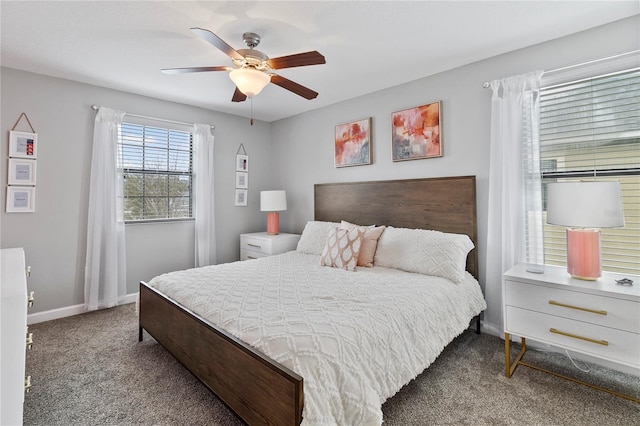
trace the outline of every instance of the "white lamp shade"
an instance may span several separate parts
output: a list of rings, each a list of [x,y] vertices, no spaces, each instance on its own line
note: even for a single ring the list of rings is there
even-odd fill
[[[250,97],[254,96],[260,93],[261,91],[270,81],[271,76],[264,72],[251,68],[242,68],[233,70],[229,74],[229,76],[239,90],[247,96]]]
[[[581,181],[579,182],[567,182],[549,183],[547,189],[547,222],[550,224],[570,227],[591,228],[611,228],[624,226],[624,219],[619,185],[618,181]]]
[[[282,190],[274,190],[270,191],[261,191],[260,196],[260,207],[261,211],[273,212],[278,211],[283,211],[287,209],[286,198],[286,191]]]

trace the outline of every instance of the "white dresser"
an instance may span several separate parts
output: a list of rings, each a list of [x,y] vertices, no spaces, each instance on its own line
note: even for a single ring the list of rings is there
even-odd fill
[[[299,234],[292,234],[282,233],[275,235],[270,235],[265,232],[249,233],[240,235],[240,259],[245,260],[274,255],[279,254],[296,249],[300,236]]]
[[[545,266],[543,275],[526,272],[527,265],[519,264],[504,274],[503,285],[506,373],[509,378],[518,364],[528,365],[520,360],[526,349],[525,338],[634,368],[640,373],[640,277],[605,272],[596,282],[573,279],[563,267]],[[513,364],[510,360],[509,345],[510,335],[522,337],[523,348]],[[633,286],[622,286],[615,281],[629,278],[633,280]]]
[[[22,425],[23,417],[23,409],[25,389],[30,388],[30,378],[25,378],[25,350],[31,343],[27,331],[27,307],[29,303],[27,292],[25,260],[24,250],[20,248],[0,249],[0,344],[0,375],[1,379],[0,392],[0,425]]]

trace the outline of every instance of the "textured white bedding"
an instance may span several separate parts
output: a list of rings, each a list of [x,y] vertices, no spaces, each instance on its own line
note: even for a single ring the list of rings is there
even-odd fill
[[[468,273],[464,282],[456,284],[445,279],[379,267],[358,269],[354,272],[319,265],[319,256],[294,252],[280,255],[169,273],[154,278],[148,284],[239,338],[304,378],[304,394],[303,425],[380,425],[382,421],[382,403],[432,363],[448,343],[465,330],[472,318],[487,307],[478,284]]]

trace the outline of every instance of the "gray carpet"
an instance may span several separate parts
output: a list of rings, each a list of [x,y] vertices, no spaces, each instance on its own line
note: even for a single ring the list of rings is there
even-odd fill
[[[146,333],[143,343],[137,342],[138,330],[134,303],[115,308],[33,325],[29,328],[34,334],[35,345],[27,354],[27,373],[32,376],[33,391],[26,395],[24,425],[238,425],[242,424],[219,400]],[[493,336],[476,334],[469,329],[450,344],[432,366],[383,405],[385,425],[640,425],[640,404],[619,398],[521,366],[509,380],[504,375],[503,341]],[[574,368],[566,356],[530,350],[526,357],[529,361],[552,366],[556,370],[583,376],[640,398],[640,379],[591,365],[591,373],[585,374]]]

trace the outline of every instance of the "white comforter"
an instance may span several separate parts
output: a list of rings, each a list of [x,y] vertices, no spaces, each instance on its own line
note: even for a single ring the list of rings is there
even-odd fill
[[[380,425],[382,421],[382,404],[432,363],[447,344],[468,327],[471,318],[487,308],[479,286],[469,274],[463,284],[455,284],[445,279],[378,267],[358,269],[354,272],[319,265],[319,256],[291,252],[280,255],[165,274],[150,280],[150,285],[292,370],[304,378],[304,394],[303,425]]]

